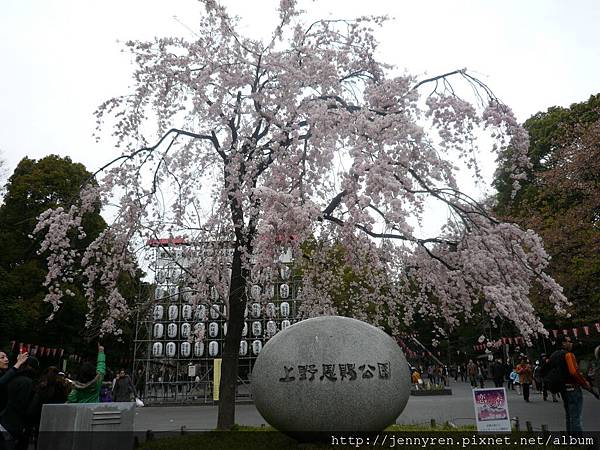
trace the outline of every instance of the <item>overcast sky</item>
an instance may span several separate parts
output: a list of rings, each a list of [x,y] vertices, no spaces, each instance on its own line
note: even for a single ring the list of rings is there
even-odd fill
[[[105,99],[128,92],[131,70],[128,54],[120,52],[123,45],[117,40],[148,39],[157,36],[178,35],[191,38],[200,9],[195,0],[105,0],[98,2],[75,0],[3,0],[0,16],[0,146],[10,174],[22,157],[39,158],[51,153],[68,156],[93,170],[118,153],[110,141],[95,143],[91,136],[94,126],[93,111]],[[521,122],[535,113],[554,105],[568,106],[600,91],[600,2],[595,0],[555,1],[451,1],[332,0],[301,3],[315,17],[349,18],[364,14],[388,14],[396,19],[376,35],[382,44],[380,58],[412,73],[433,75],[464,67],[476,74],[491,87],[500,99],[511,106]],[[225,0],[232,12],[242,16],[245,31],[257,38],[274,20],[274,0],[247,1]]]

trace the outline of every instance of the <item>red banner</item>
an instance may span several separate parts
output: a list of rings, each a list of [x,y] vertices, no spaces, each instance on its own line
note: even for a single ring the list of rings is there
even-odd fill
[[[578,336],[578,330],[577,328],[573,328],[572,331],[575,338],[579,337]]]
[[[595,323],[594,325],[598,333],[600,333],[600,323]]]
[[[583,326],[583,330],[585,335],[588,336],[589,336],[589,326]]]

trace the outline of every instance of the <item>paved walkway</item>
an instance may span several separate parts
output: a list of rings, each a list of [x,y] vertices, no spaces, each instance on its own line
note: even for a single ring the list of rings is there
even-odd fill
[[[411,396],[406,408],[396,421],[400,424],[429,424],[431,419],[435,419],[439,424],[449,421],[462,425],[475,423],[471,387],[466,383],[459,382],[450,384],[454,394],[450,396],[431,396],[417,397]],[[177,431],[183,426],[190,430],[210,430],[216,428],[217,414],[217,406],[170,406],[168,407],[151,407],[139,408],[136,412],[135,431],[144,431],[150,429],[154,431]],[[541,430],[541,424],[548,425],[549,430],[564,430],[564,411],[562,401],[556,403],[543,401],[540,394],[532,392],[530,403],[526,403],[515,391],[509,391],[509,410],[511,417],[519,417],[522,429],[525,429],[525,422],[530,420],[535,430]],[[584,403],[583,422],[585,431],[600,431],[600,402],[590,394],[584,391]],[[236,406],[236,423],[241,425],[258,426],[266,423],[252,404],[242,404]],[[493,387],[488,383],[487,387]]]

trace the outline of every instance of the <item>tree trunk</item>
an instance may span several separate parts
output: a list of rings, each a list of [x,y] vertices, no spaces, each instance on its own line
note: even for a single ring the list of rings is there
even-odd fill
[[[233,254],[229,299],[229,313],[227,325],[227,334],[224,342],[218,413],[217,429],[230,429],[235,423],[235,400],[238,372],[238,363],[239,349],[244,321],[244,313],[246,302],[246,277],[242,269],[241,254],[236,245]]]

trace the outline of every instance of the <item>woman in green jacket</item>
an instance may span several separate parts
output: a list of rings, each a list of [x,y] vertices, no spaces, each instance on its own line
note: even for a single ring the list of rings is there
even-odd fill
[[[98,345],[98,352],[96,368],[90,363],[85,363],[82,367],[78,377],[80,381],[72,381],[71,390],[67,400],[68,403],[98,403],[100,391],[106,371],[105,355],[103,346]]]

